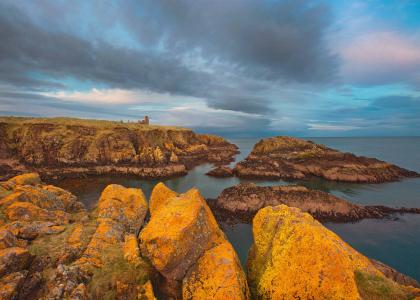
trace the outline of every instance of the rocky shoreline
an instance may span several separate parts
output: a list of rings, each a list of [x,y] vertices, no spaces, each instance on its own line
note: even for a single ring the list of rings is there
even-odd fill
[[[266,179],[280,179],[289,180],[304,179],[310,177],[320,177],[327,180],[360,183],[380,183],[384,182],[395,181],[405,177],[420,177],[418,173],[404,169],[389,163],[384,162],[374,158],[359,156],[349,153],[344,153],[334,149],[297,138],[279,136],[277,137],[263,139],[258,142],[246,159],[236,164],[235,169],[236,176],[243,178]]]
[[[73,119],[38,119],[3,117],[0,121],[0,175],[4,179],[26,172],[38,172],[43,179],[62,179],[68,177],[80,177],[109,174],[128,175],[135,175],[141,178],[161,178],[185,175],[188,170],[201,163],[210,162],[216,164],[225,164],[233,161],[234,155],[238,153],[238,148],[221,137],[211,135],[197,134],[188,129],[172,127],[145,125],[134,123],[124,123],[108,121]]]
[[[353,222],[368,218],[388,218],[399,213],[409,213],[420,214],[420,208],[395,208],[383,206],[366,206],[354,204],[322,191],[314,190],[310,190],[305,187],[296,185],[282,186],[258,186],[252,183],[245,183],[224,189],[217,199],[209,199],[208,201],[217,216],[230,222],[251,222],[256,213],[263,208],[269,206],[285,205],[298,208],[310,214],[319,221],[324,222]]]
[[[38,174],[32,173],[14,177],[0,184],[0,299],[22,299],[204,299],[279,299],[284,298],[319,299],[327,297],[350,299],[370,299],[366,294],[376,299],[405,299],[420,296],[420,290],[415,280],[379,262],[367,258],[352,248],[308,214],[297,208],[280,205],[261,208],[253,219],[254,243],[250,250],[245,274],[234,249],[219,226],[212,212],[197,189],[192,189],[183,194],[178,194],[161,183],[155,185],[148,204],[141,190],[112,184],[103,189],[96,208],[89,213],[71,192],[42,182]]]

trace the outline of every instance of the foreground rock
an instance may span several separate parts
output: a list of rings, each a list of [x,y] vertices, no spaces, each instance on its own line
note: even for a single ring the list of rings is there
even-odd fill
[[[223,178],[229,177],[233,177],[234,175],[234,170],[226,166],[220,166],[213,169],[206,173],[206,175],[214,177]]]
[[[366,206],[354,204],[330,194],[322,191],[306,189],[306,187],[294,185],[286,186],[258,186],[252,183],[246,183],[227,188],[223,191],[215,201],[209,202],[215,210],[223,216],[232,218],[236,218],[243,221],[249,222],[260,209],[267,206],[274,206],[282,204],[292,207],[300,208],[302,211],[310,213],[313,217],[321,221],[346,222],[357,221],[366,218],[384,218],[396,213],[415,213],[420,214],[420,208],[394,208],[382,206]]]
[[[37,173],[20,175],[0,184],[0,214],[1,218],[0,237],[0,299],[154,299],[150,281],[151,267],[140,255],[136,235],[143,224],[147,211],[147,204],[141,190],[127,188],[117,185],[110,185],[103,191],[96,210],[92,213],[88,213],[74,195],[60,188],[42,183]]]
[[[202,162],[224,163],[232,161],[234,156],[237,152],[237,147],[218,136],[197,134],[190,130],[176,127],[155,126],[143,125],[135,123],[123,123],[107,121],[58,118],[48,119],[38,119],[3,117],[0,121],[0,176],[7,177],[16,173],[35,169],[45,178],[59,179],[65,177],[81,177],[91,175],[122,174],[129,174],[147,178],[165,177],[186,174],[186,170]]]
[[[312,176],[316,176],[329,180],[350,182],[371,183],[378,183],[397,180],[404,177],[416,177],[420,176],[419,174],[379,160],[374,158],[369,158],[341,152],[312,142],[290,137],[279,137],[263,139],[256,144],[248,157],[236,165],[235,170],[236,175],[240,177],[263,178],[284,179],[288,180],[295,179],[303,179]]]
[[[248,278],[252,295],[257,299],[410,299],[420,295],[420,290],[410,286],[403,286],[389,279],[367,258],[353,249],[332,232],[327,229],[309,215],[296,208],[290,208],[284,205],[262,208],[254,218],[253,223],[254,244],[250,250],[248,260]]]
[[[172,297],[186,299],[248,299],[249,295],[246,280],[237,256],[231,245],[226,239],[205,201],[196,189],[191,189],[186,194],[177,195],[162,184],[158,184],[154,189],[150,198],[151,216],[150,221],[140,234],[141,254],[148,258],[163,278],[165,297]]]

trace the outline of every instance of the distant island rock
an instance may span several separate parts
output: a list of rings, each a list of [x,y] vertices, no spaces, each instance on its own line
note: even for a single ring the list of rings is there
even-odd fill
[[[252,151],[245,160],[238,163],[235,167],[235,172],[238,177],[283,179],[290,180],[307,178],[313,176],[320,177],[328,180],[361,183],[379,183],[383,182],[394,181],[404,177],[418,177],[420,174],[374,158],[359,156],[349,153],[344,153],[313,142],[291,137],[279,136],[260,140],[254,147]]]
[[[188,129],[176,127],[145,125],[137,123],[126,123],[110,121],[74,119],[70,118],[50,118],[42,119],[32,118],[2,117],[0,121],[0,174],[10,176],[29,171],[38,171],[43,178],[59,179],[65,177],[82,177],[90,175],[125,174],[134,175],[145,178],[157,178],[181,175],[185,175],[187,170],[200,163],[209,162],[220,164],[230,162],[238,151],[236,146],[222,138],[214,135],[197,134]]]
[[[223,190],[216,200],[208,200],[212,207],[223,217],[250,222],[256,213],[261,209],[268,206],[274,206],[282,204],[300,209],[304,212],[308,212],[315,218],[320,221],[345,222],[352,222],[367,218],[385,218],[397,213],[413,213],[420,214],[420,208],[394,208],[383,206],[365,206],[352,203],[328,193],[321,191],[308,189],[305,187],[296,185],[280,186],[258,186],[252,183],[243,183]]]

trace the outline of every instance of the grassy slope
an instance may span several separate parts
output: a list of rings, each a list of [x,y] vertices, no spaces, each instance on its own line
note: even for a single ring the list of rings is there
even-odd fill
[[[4,122],[10,125],[14,125],[19,126],[26,123],[31,124],[47,123],[60,125],[87,126],[100,128],[107,129],[115,128],[116,126],[120,127],[124,127],[130,129],[136,129],[151,130],[155,129],[178,130],[189,130],[181,127],[172,126],[150,125],[143,125],[136,122],[128,123],[126,122],[122,123],[119,121],[99,120],[89,119],[67,118],[66,117],[46,118],[38,118],[16,117],[8,117],[0,116],[0,122]]]

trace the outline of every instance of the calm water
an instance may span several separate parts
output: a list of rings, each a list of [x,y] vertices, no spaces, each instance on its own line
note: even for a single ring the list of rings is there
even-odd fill
[[[325,225],[336,233],[355,248],[369,257],[377,259],[415,278],[420,282],[420,215],[402,215],[396,220],[365,220],[356,223],[340,224],[329,223]],[[377,205],[420,207],[420,179],[407,179],[398,182],[375,185],[369,184],[352,184],[329,182],[322,180],[301,181],[296,183],[302,184],[310,188],[324,190],[355,203]],[[412,138],[308,138],[315,142],[324,144],[330,147],[360,155],[375,157],[415,171],[420,172],[420,137]],[[73,192],[90,208],[94,207],[101,192],[105,186],[111,183],[121,184],[128,187],[140,187],[148,198],[157,180],[141,180],[134,178],[110,177],[102,177],[78,180],[65,180],[56,184]],[[181,193],[192,187],[197,187],[206,198],[216,198],[223,189],[247,180],[241,180],[237,178],[216,179],[205,175],[212,167],[209,163],[195,168],[185,177],[169,179],[164,181],[169,187]],[[221,224],[226,234],[237,251],[242,263],[245,263],[248,250],[252,242],[252,227],[248,224],[241,224],[233,225]],[[237,162],[242,159],[251,151],[254,144],[258,139],[231,140],[240,147],[241,154],[236,157]],[[283,185],[289,183],[282,181],[253,181],[260,185]]]

